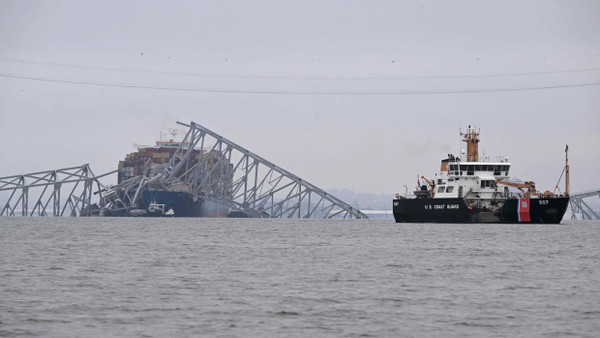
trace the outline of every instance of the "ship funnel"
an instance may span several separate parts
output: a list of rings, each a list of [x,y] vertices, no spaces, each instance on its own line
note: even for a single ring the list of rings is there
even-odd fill
[[[466,133],[460,133],[461,136],[463,136],[463,141],[467,143],[467,162],[478,162],[479,160],[478,148],[478,144],[480,140],[479,136],[480,134],[479,128],[469,125]]]

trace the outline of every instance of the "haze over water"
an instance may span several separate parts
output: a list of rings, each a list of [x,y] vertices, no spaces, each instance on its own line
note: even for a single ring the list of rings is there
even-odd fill
[[[600,238],[598,221],[563,221],[562,225],[416,224],[396,224],[391,220],[178,219],[96,218],[0,218],[0,336],[98,337],[275,336],[566,336],[595,336],[600,330]]]

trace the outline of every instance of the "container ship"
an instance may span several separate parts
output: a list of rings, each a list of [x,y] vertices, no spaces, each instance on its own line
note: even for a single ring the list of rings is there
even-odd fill
[[[202,170],[213,173],[208,179],[213,181],[202,185],[204,191],[194,192],[188,184],[175,182],[165,187],[158,181],[145,187],[138,200],[136,209],[128,211],[127,216],[163,216],[186,217],[226,217],[229,210],[229,203],[231,196],[232,167],[216,161],[219,157],[218,150],[208,151],[204,149],[192,149],[191,157],[187,168],[198,165],[202,161],[204,166]],[[153,146],[135,145],[137,151],[126,155],[125,159],[118,164],[118,183],[143,175],[149,178],[161,174],[167,167],[171,159],[182,143],[186,146],[192,146],[183,140],[178,140],[179,130],[169,130],[169,133],[163,133]],[[219,170],[214,170],[212,166],[220,166]],[[224,189],[222,182],[227,182]],[[217,185],[219,192],[215,193]]]
[[[511,165],[506,158],[495,161],[480,160],[478,149],[480,129],[469,126],[466,133],[459,133],[467,145],[466,153],[463,152],[462,158],[451,155],[441,161],[441,168],[433,181],[422,176],[418,180],[417,188],[412,196],[396,194],[393,204],[393,214],[396,222],[437,223],[560,223],[568,205],[569,199],[569,182],[568,145],[565,150],[565,165],[559,183],[564,174],[566,187],[564,193],[557,194],[549,191],[542,193],[538,192],[533,181],[522,182],[509,179]],[[421,185],[420,179],[426,184]]]

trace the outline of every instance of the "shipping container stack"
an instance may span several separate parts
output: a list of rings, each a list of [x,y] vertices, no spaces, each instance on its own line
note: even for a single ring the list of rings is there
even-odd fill
[[[118,184],[124,181],[140,175],[153,176],[161,173],[166,167],[177,148],[171,147],[148,147],[146,148],[139,148],[137,152],[127,154],[125,159],[118,164]],[[194,166],[200,161],[203,156],[201,155],[206,151],[195,150],[190,162],[190,166]],[[188,168],[183,168],[179,174],[183,174]],[[211,168],[213,164],[207,165]],[[216,160],[211,158],[212,162]]]

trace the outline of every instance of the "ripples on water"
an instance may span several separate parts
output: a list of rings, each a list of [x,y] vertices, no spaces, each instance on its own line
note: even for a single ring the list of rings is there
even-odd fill
[[[565,222],[561,225],[460,225],[396,224],[391,220],[301,220],[74,218],[0,218],[0,336],[106,337],[265,336],[567,336],[596,336],[600,330],[600,222]]]

